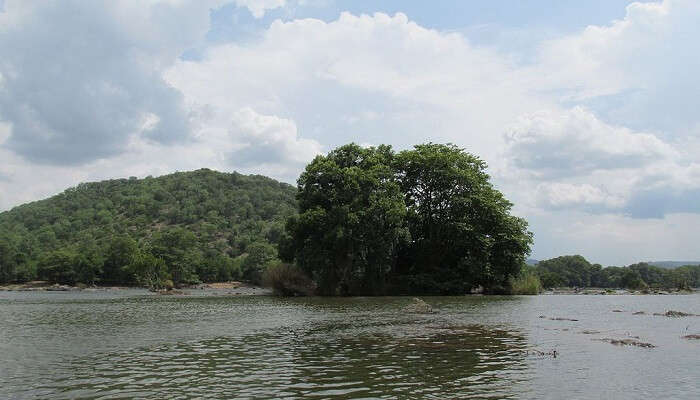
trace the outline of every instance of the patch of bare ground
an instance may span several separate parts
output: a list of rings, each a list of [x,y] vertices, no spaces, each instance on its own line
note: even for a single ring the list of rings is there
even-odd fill
[[[243,286],[243,282],[234,281],[231,281],[227,282],[215,282],[206,284],[206,287],[213,289],[235,289],[239,288]]]

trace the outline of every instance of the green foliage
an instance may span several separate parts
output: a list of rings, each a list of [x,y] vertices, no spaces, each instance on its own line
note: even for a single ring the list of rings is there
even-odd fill
[[[626,267],[620,267],[612,266],[603,268],[598,264],[590,264],[586,259],[579,255],[573,256],[563,256],[538,262],[535,269],[544,287],[590,287],[613,288],[644,289],[648,287],[657,288],[667,288],[688,289],[692,287],[700,287],[700,266],[684,266],[673,269],[666,269],[643,263],[633,264]]]
[[[299,268],[290,264],[279,263],[271,266],[265,270],[262,277],[262,281],[264,286],[272,288],[275,294],[282,296],[305,296],[313,294],[316,288],[314,282]]]
[[[75,267],[78,255],[67,250],[57,250],[47,254],[39,261],[37,274],[40,279],[63,284],[72,284],[76,282],[76,274]]]
[[[298,181],[299,216],[288,220],[287,227],[289,241],[280,247],[282,256],[288,260],[294,258],[299,266],[316,280],[320,292],[325,295],[374,293],[380,290],[395,258],[397,245],[405,236],[404,222],[405,208],[401,191],[392,168],[394,154],[389,146],[363,148],[354,144],[349,144],[333,150],[326,156],[318,156],[307,166]]]
[[[0,283],[25,281],[43,277],[53,280],[97,282],[105,284],[129,284],[135,282],[133,274],[127,271],[136,251],[143,250],[162,258],[175,284],[183,284],[191,282],[241,278],[241,257],[252,243],[260,242],[276,246],[281,239],[285,220],[296,212],[295,190],[292,186],[261,176],[246,176],[236,173],[221,173],[203,169],[196,171],[142,179],[121,179],[81,184],[49,199],[26,204],[0,214]],[[47,261],[54,252],[81,256],[64,265],[65,273],[58,273],[58,266]]]
[[[509,282],[510,292],[511,294],[520,295],[536,295],[540,293],[543,288],[539,278],[536,272],[533,268],[525,268],[519,273],[517,277],[511,277]]]
[[[139,252],[133,255],[131,262],[125,269],[135,278],[137,283],[152,290],[161,290],[172,285],[171,281],[169,285],[170,276],[165,261],[161,258],[159,258],[150,253],[144,252]]]
[[[455,146],[429,143],[415,146],[414,150],[404,151],[397,156],[395,165],[407,207],[407,221],[412,241],[400,263],[414,273],[422,273],[444,278],[438,282],[437,292],[463,293],[476,286],[493,287],[505,286],[509,278],[517,274],[524,263],[532,242],[532,234],[528,232],[526,220],[509,215],[512,205],[489,181],[485,162]]]
[[[265,242],[255,242],[247,247],[247,253],[243,258],[241,267],[242,273],[244,279],[255,283],[260,283],[262,278],[262,274],[269,265],[279,262],[277,259],[277,251],[273,246]]]
[[[136,241],[129,236],[125,235],[120,235],[113,238],[106,249],[105,260],[103,266],[102,283],[115,284],[129,281],[131,277],[125,269],[132,261],[134,256],[138,250]]]
[[[354,144],[345,145],[313,160],[299,178],[298,185],[299,216],[288,219],[286,239],[279,246],[280,256],[287,261],[296,260],[297,264],[314,278],[321,294],[377,294],[389,291],[419,293],[464,293],[476,285],[505,286],[510,277],[518,273],[528,253],[532,238],[525,221],[509,214],[512,205],[489,182],[485,163],[455,146],[430,143],[396,154],[387,146],[363,148]]]

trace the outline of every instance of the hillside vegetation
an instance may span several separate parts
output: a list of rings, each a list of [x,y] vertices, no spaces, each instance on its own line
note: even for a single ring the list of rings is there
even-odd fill
[[[568,255],[538,262],[536,266],[528,268],[538,275],[544,287],[589,287],[638,289],[655,288],[668,288],[687,289],[700,286],[700,265],[686,265],[677,267],[673,269],[667,269],[644,263],[633,264],[625,267],[610,266],[605,268],[598,264],[592,264],[580,255]]]
[[[197,171],[176,173],[159,177],[119,179],[81,184],[51,198],[22,205],[0,214],[0,283],[17,282],[40,279],[63,283],[147,284],[171,279],[175,284],[245,278],[255,280],[266,263],[274,261],[277,256],[276,248],[284,229],[284,220],[296,212],[295,187],[261,176],[246,176],[236,173],[224,173],[203,169]]]

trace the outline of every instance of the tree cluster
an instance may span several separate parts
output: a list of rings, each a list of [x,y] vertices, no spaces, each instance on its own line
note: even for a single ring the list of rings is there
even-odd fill
[[[181,284],[236,279],[258,280],[266,265],[277,259],[276,246],[284,232],[284,220],[297,211],[294,187],[265,177],[202,170],[143,179],[129,178],[81,184],[49,199],[26,204],[0,214],[0,283],[21,282],[38,279],[62,283],[134,284],[152,282],[155,276],[160,283],[170,280],[176,285]]]
[[[285,238],[280,245],[280,257],[294,263],[313,278],[320,294],[328,295],[401,293],[424,294],[462,294],[478,286],[496,291],[505,289],[511,277],[518,274],[529,251],[532,238],[525,221],[510,214],[512,205],[489,181],[484,161],[453,145],[427,143],[398,153],[385,145],[366,148],[353,144],[342,146],[323,156],[316,157],[299,177],[297,195],[299,214],[288,219]]]
[[[592,264],[579,254],[569,256],[562,256],[547,260],[541,261],[536,264],[535,269],[544,287],[588,287],[637,289],[654,288],[668,288],[687,289],[700,286],[700,265],[689,265],[670,269],[662,268],[645,263],[638,263],[623,267],[611,266],[603,268],[600,264]]]

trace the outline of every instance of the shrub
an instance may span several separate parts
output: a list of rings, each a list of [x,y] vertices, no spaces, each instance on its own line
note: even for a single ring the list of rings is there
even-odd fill
[[[299,268],[290,264],[279,263],[266,269],[262,277],[263,285],[272,288],[275,294],[282,296],[302,296],[311,295],[315,292],[316,287],[312,280]]]
[[[517,295],[538,295],[542,290],[542,285],[537,274],[531,271],[523,271],[515,278],[510,278],[510,293]]]

